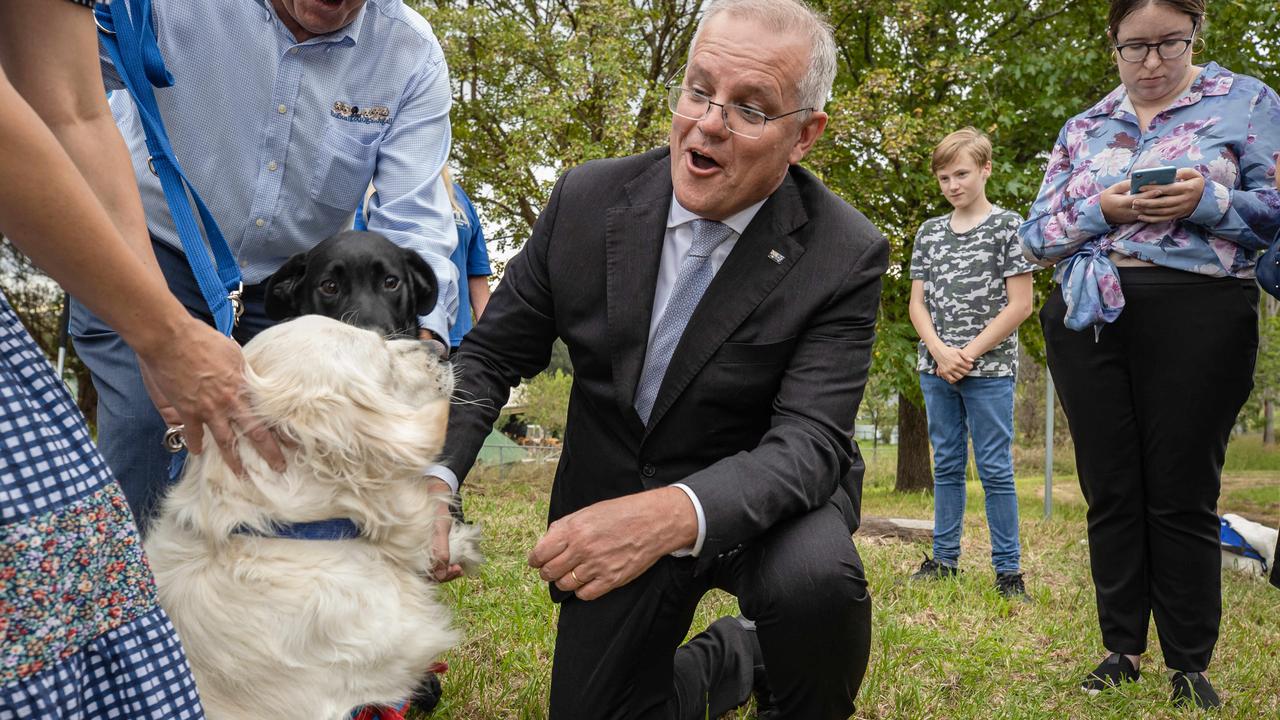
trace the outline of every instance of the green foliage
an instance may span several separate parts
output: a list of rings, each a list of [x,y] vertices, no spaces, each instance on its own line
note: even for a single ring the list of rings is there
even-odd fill
[[[538,0],[516,3],[501,0],[437,0],[417,3],[443,44],[456,92],[452,120],[455,157],[463,184],[484,189],[471,195],[494,222],[500,248],[521,246],[557,176],[565,169],[591,159],[633,154],[663,144],[669,129],[664,84],[683,64],[702,0],[592,0],[585,2]]]
[[[526,408],[523,414],[524,420],[529,423],[541,425],[548,432],[559,437],[563,437],[571,387],[573,379],[572,375],[558,369],[553,371],[541,373],[525,383],[523,399]]]

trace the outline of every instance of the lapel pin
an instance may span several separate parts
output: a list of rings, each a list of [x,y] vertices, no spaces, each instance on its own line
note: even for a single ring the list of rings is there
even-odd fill
[[[769,251],[768,258],[776,264],[781,264],[786,257],[780,253],[776,249]]]

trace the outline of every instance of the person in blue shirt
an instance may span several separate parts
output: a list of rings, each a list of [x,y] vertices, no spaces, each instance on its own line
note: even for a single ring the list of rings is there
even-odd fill
[[[453,182],[447,167],[442,173],[442,179],[450,188],[450,198],[454,211],[454,219],[457,230],[458,245],[451,257],[459,273],[459,301],[457,319],[450,329],[450,342],[451,352],[455,352],[466,334],[483,313],[490,296],[489,277],[493,273],[489,258],[485,237],[474,207],[469,197],[459,184]]]
[[[271,324],[264,311],[264,281],[291,256],[350,226],[353,209],[372,181],[381,190],[369,210],[369,229],[420,253],[439,279],[439,302],[431,314],[418,319],[425,335],[435,335],[443,354],[458,299],[457,282],[448,259],[457,243],[448,196],[438,179],[450,150],[450,86],[443,52],[427,21],[399,0],[246,0],[235,2],[152,1],[159,50],[176,83],[157,94],[160,111],[181,168],[207,203],[242,271],[246,309],[234,333],[242,344]],[[109,324],[76,302],[70,325],[79,355],[91,371],[98,394],[98,437],[101,450],[120,482],[143,531],[167,482],[170,458],[160,443],[168,425],[148,400],[135,356]],[[137,112],[127,92],[114,92],[109,103],[132,158],[155,255],[171,290],[193,314],[208,321],[209,312],[192,276],[158,179],[148,170],[148,153]],[[107,88],[123,87],[108,57],[101,55]]]

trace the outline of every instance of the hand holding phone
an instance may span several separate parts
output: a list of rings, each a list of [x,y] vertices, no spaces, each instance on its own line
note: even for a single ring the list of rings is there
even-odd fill
[[[1206,178],[1193,168],[1181,168],[1176,170],[1175,179],[1172,183],[1158,185],[1148,184],[1144,192],[1132,197],[1132,208],[1137,214],[1138,221],[1148,223],[1172,222],[1188,218],[1194,213],[1204,194],[1206,187]]]
[[[1170,166],[1135,169],[1131,174],[1130,181],[1130,194],[1139,194],[1146,185],[1164,185],[1173,183],[1177,177],[1177,168]]]

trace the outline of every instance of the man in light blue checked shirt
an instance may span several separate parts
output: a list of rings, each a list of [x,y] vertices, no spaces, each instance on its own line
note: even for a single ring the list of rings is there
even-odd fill
[[[263,311],[263,282],[291,256],[350,226],[353,212],[371,181],[379,190],[369,214],[369,229],[422,254],[439,280],[439,301],[432,313],[419,319],[421,327],[446,345],[458,301],[456,273],[449,258],[457,242],[451,207],[439,175],[449,153],[451,95],[445,58],[426,20],[399,0],[152,0],[157,43],[176,84],[156,92],[163,119],[184,172],[208,204],[239,264],[245,286],[246,309],[234,335],[241,344],[272,323]],[[98,421],[100,448],[121,484],[143,532],[167,481],[170,458],[160,444],[166,425],[147,397],[135,356],[114,332],[77,302],[71,325],[78,353],[90,369],[99,394]],[[115,91],[110,104],[132,155],[156,258],[173,291],[195,315],[210,317],[187,263],[158,179],[150,171],[142,127],[130,96]],[[102,67],[109,90],[122,85],[104,50]]]

